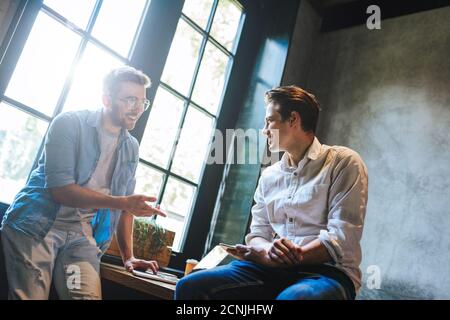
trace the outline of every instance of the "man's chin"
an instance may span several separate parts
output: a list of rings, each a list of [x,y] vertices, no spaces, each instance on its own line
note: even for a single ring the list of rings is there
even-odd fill
[[[129,131],[134,129],[136,125],[136,122],[132,122],[126,121],[125,122],[122,127],[127,130]]]

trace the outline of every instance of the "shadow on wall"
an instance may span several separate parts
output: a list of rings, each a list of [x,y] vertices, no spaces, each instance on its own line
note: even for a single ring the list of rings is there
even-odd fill
[[[437,9],[383,21],[381,30],[372,32],[361,26],[321,34],[315,46],[308,78],[308,87],[319,99],[324,110],[319,125],[319,139],[326,144],[345,145],[359,152],[368,167],[369,177],[369,198],[365,228],[362,241],[363,259],[361,267],[364,283],[359,299],[450,299],[450,276],[447,269],[450,264],[450,197],[448,197],[450,169],[448,165],[450,156],[450,61],[447,56],[450,51],[450,19],[450,7]],[[379,270],[380,281],[378,289],[371,289],[374,278],[373,269]]]
[[[385,85],[370,92],[366,100],[353,110],[363,110],[357,117],[359,125],[347,124],[350,129],[345,136],[343,144],[352,145],[360,151],[369,169],[369,202],[366,223],[367,230],[362,242],[363,248],[366,252],[363,262],[363,271],[370,265],[377,265],[380,269],[383,291],[378,293],[372,290],[362,291],[361,298],[413,298],[430,299],[435,297],[444,298],[450,284],[434,278],[439,274],[447,278],[449,261],[448,250],[448,234],[443,226],[448,225],[448,210],[450,203],[446,194],[450,187],[450,183],[442,173],[448,171],[447,164],[450,157],[447,125],[450,121],[450,114],[443,101],[438,98],[447,95],[447,91],[437,92],[435,87],[412,88],[407,86],[389,86]],[[372,275],[366,274],[366,282]],[[346,122],[338,118],[336,122]]]

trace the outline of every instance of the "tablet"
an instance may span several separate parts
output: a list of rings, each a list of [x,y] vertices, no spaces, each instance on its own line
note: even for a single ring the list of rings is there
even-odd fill
[[[223,243],[219,243],[219,245],[225,249],[236,249],[236,246],[235,245],[231,245]]]

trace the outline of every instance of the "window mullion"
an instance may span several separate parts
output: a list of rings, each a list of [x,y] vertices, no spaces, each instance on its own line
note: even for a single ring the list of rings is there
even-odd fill
[[[201,63],[204,51],[205,51],[207,40],[208,39],[207,34],[203,36],[202,42],[199,49],[199,55],[194,71],[194,75],[189,89],[187,98],[184,103],[184,107],[180,122],[171,151],[169,158],[169,163],[167,169],[170,173],[174,159],[175,154],[179,141],[184,124],[185,120],[188,110],[196,80]],[[163,195],[168,181],[168,175],[165,175],[163,181],[161,191],[161,195]],[[211,14],[208,22],[207,29],[211,27],[213,14]],[[217,6],[217,0],[215,0],[215,5],[212,10],[214,11]],[[181,20],[181,14],[180,17]]]
[[[53,118],[39,111],[20,102],[6,96],[2,97],[2,101],[6,102],[8,104],[13,107],[29,114],[41,120],[48,121],[46,122],[51,122]]]
[[[81,59],[87,45],[89,36],[92,31],[94,25],[100,10],[103,0],[97,0],[88,22],[87,26],[86,31],[81,31],[78,29],[75,30],[69,25],[72,30],[80,34],[82,38],[76,54],[70,68],[69,73],[63,86],[60,96],[59,96],[55,110],[53,114],[53,118],[57,116],[60,112],[61,113],[68,94],[73,81],[73,76],[77,65]],[[66,19],[61,16],[53,10],[43,4],[42,8],[44,12],[49,13],[56,20],[62,23],[67,26]],[[44,149],[45,139],[41,143],[28,177],[30,176],[32,171],[37,167],[40,156]]]
[[[73,80],[73,76],[77,65],[81,59],[82,56],[88,43],[88,37],[91,33],[99,12],[102,4],[102,0],[97,0],[92,13],[90,17],[86,31],[82,33],[82,39],[74,59],[71,66],[70,70],[65,82],[61,93],[58,100],[56,108],[54,112],[53,117],[61,113]],[[50,9],[44,5],[45,11]],[[55,13],[52,9],[52,14]]]
[[[194,75],[188,93],[187,100],[185,101],[183,113],[181,118],[180,125],[177,131],[175,142],[170,153],[168,170],[170,171],[173,163],[174,157],[179,140],[181,136],[181,132],[184,125],[185,120],[189,106],[191,102],[192,95],[202,60],[205,50],[208,39],[208,33],[211,27],[214,15],[218,4],[218,0],[215,0],[212,9],[207,25],[206,29],[207,33],[203,38],[199,50],[199,55],[194,71]]]
[[[199,185],[198,184],[177,174],[176,174],[153,163],[142,158],[139,158],[139,161],[145,165],[163,173],[169,175],[178,179],[192,186],[196,187]]]
[[[170,173],[174,159],[175,154],[179,141],[189,107],[193,91],[204,53],[208,39],[208,34],[211,27],[214,15],[218,4],[218,0],[215,0],[212,9],[207,25],[206,30],[206,34],[203,34],[203,38],[199,50],[199,56],[194,70],[193,77],[188,93],[187,99],[185,99],[183,112],[181,118],[180,124],[177,131],[174,143],[172,147],[169,159],[169,163],[167,169]],[[167,185],[169,174],[166,174],[163,179],[162,186],[160,192],[160,196],[158,200],[159,204],[164,193]],[[181,14],[179,19],[183,19],[183,15]],[[169,91],[174,92],[170,88]]]
[[[192,101],[192,96],[202,61],[209,38],[209,33],[211,29],[214,17],[218,4],[218,0],[214,0],[209,18],[207,24],[205,32],[202,32],[203,38],[199,50],[199,54],[196,65],[194,69],[193,77],[188,93],[187,98],[184,104],[184,108],[180,123],[172,149],[170,154],[169,161],[168,170],[171,170],[174,159],[175,154],[181,135],[182,130],[185,122],[187,113],[190,105]],[[167,184],[169,175],[165,175],[162,186],[160,194],[163,195]],[[185,237],[182,238],[180,245],[182,249],[184,247],[184,243]],[[197,196],[198,188],[193,197],[192,201],[196,201],[195,200]],[[211,114],[200,106],[200,110],[209,114]],[[187,230],[191,227],[189,225],[185,225],[183,229]],[[189,217],[193,208],[191,207],[188,215]],[[181,14],[179,19],[183,19],[183,14]],[[189,23],[188,24],[195,29],[197,29]]]
[[[4,52],[0,52],[1,56],[0,65],[0,100],[2,100],[10,79],[13,73],[27,39],[42,5],[42,0],[38,1],[33,1],[29,0],[22,6],[18,9],[20,10],[17,24],[9,39],[6,38],[3,40],[8,42],[3,45],[2,43],[1,50]]]
[[[132,44],[128,52],[128,54],[127,58],[131,57],[133,53],[137,43],[137,39],[138,39],[141,32],[143,28],[143,22],[148,12],[150,5],[151,0],[147,0],[143,10],[144,14],[141,15],[140,20],[138,26],[139,26],[134,35],[133,39]]]
[[[168,172],[170,172],[173,163],[174,157],[176,150],[181,134],[181,133],[186,115],[189,107],[189,99],[184,102],[183,112],[181,118],[180,124],[177,130],[173,146],[172,147],[169,158],[169,163],[167,167]],[[160,194],[163,195],[167,184],[169,174],[166,174],[163,179],[161,190]]]

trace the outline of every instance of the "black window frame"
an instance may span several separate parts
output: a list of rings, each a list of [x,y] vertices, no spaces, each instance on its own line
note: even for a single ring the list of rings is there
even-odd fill
[[[129,59],[122,56],[94,37],[91,33],[103,0],[97,0],[85,31],[82,30],[68,21],[58,13],[43,4],[43,0],[25,0],[20,2],[19,6],[0,48],[0,100],[39,119],[50,123],[59,113],[63,112],[63,107],[73,80],[73,72],[89,42],[97,46],[123,62],[142,70],[151,77],[153,85],[147,92],[148,97],[152,102],[160,85],[181,98],[185,101],[183,119],[185,118],[188,108],[192,107],[213,117],[214,121],[213,128],[217,128],[221,123],[223,99],[226,95],[239,41],[240,35],[243,31],[246,11],[245,1],[234,0],[243,10],[236,40],[231,51],[227,49],[210,35],[213,18],[220,0],[213,0],[212,13],[209,18],[205,31],[181,11],[185,0],[151,0],[147,6],[147,11],[141,20],[140,30],[136,35]],[[41,10],[82,37],[82,39],[59,97],[57,104],[51,117],[31,107],[4,95],[6,89],[35,20]],[[188,95],[184,96],[166,84],[161,82],[162,73],[176,29],[178,23],[181,19],[203,35],[195,71],[195,77],[191,84]],[[203,56],[208,41],[225,54],[232,60],[226,73],[224,87],[216,116],[192,101],[192,94]],[[199,258],[207,238],[207,230],[199,231],[191,221],[187,221],[188,225],[181,243],[192,235],[196,235],[189,242],[188,249],[173,253],[170,266],[179,269],[183,268],[185,259],[189,257]],[[151,108],[140,117],[135,129],[129,132],[141,142]],[[198,220],[202,214],[198,209],[198,191],[194,197],[189,220]],[[164,191],[164,187],[170,175],[190,184],[193,182],[168,171],[170,171],[156,166],[161,172],[166,171],[164,185],[161,189],[160,196]],[[197,190],[212,175],[203,172],[197,184]],[[36,155],[33,168],[30,172],[35,168],[43,148],[43,141]],[[214,167],[214,172],[219,176],[222,166]],[[155,166],[141,158],[140,162],[155,168]],[[177,140],[181,132],[182,125],[178,130]],[[172,163],[175,146],[170,157]],[[161,33],[161,26],[168,28]],[[211,195],[217,194],[216,189]],[[157,42],[157,46],[150,45]],[[150,55],[154,59],[147,59]],[[192,247],[198,248],[192,251]]]

